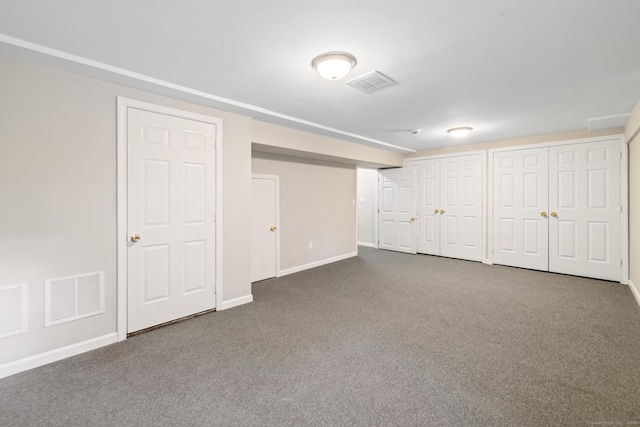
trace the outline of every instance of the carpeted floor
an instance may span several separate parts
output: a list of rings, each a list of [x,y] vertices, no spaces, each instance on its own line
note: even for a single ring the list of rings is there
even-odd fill
[[[415,256],[361,248],[359,257],[284,277],[253,284],[254,303],[203,316],[134,337],[117,344],[0,380],[0,426],[302,426],[306,425],[365,426],[541,426],[640,425],[640,310],[628,287],[615,283],[421,255]]]

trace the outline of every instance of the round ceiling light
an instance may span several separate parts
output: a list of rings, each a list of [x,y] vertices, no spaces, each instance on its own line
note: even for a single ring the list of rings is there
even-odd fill
[[[455,128],[451,128],[446,131],[452,136],[456,138],[461,138],[466,136],[474,129],[471,127],[459,127]]]
[[[320,55],[313,59],[312,64],[313,68],[325,79],[335,81],[344,78],[355,66],[357,62],[354,56],[344,52],[329,52]]]

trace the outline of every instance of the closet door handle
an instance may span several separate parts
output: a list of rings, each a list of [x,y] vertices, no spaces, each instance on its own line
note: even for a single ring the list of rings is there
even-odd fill
[[[436,208],[434,212],[435,214],[439,213],[439,209]]]
[[[443,210],[442,208],[440,211],[441,214],[444,214],[445,212],[444,208]]]
[[[554,210],[552,213],[551,211],[551,216],[555,218],[557,218],[558,215],[557,214]]]
[[[416,220],[416,218],[415,217],[411,217],[410,220],[412,222]]]
[[[547,216],[547,212],[543,211],[544,212],[541,212],[540,216],[541,214],[541,216],[546,218]]]

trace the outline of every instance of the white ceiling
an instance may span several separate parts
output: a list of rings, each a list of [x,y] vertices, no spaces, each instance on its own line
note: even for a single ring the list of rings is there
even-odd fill
[[[375,146],[373,140],[412,150],[587,128],[589,118],[629,113],[640,98],[640,0],[395,0],[324,0],[318,3],[296,0],[186,0],[36,1],[3,1],[0,6],[0,54],[71,68],[69,61],[56,61],[35,51],[52,53],[59,58],[75,56],[70,64],[97,61],[98,68],[117,67],[116,73],[136,73],[208,95],[198,101],[220,106],[220,97],[233,101],[227,107],[263,120],[327,134],[355,134],[344,138]],[[337,50],[349,52],[359,60],[356,67],[345,81],[334,83],[321,79],[309,64],[317,54]],[[365,95],[343,82],[376,69],[399,84]],[[454,141],[445,131],[456,126],[474,126],[475,130],[467,139]],[[81,66],[76,71],[91,75],[92,67]],[[92,71],[105,79],[108,73]],[[409,131],[423,129],[417,136]]]

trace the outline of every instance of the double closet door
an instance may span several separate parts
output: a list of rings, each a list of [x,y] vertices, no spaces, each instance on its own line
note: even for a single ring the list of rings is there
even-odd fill
[[[544,148],[522,149],[494,152],[492,156],[493,174],[493,222],[492,226],[493,254],[493,263],[616,281],[621,280],[621,219],[622,215],[621,192],[621,153],[619,139],[586,143],[570,144]]]
[[[417,252],[422,253],[478,261],[483,260],[483,203],[484,161],[482,153],[429,159],[407,162],[407,164],[416,167],[418,171],[417,230]]]

